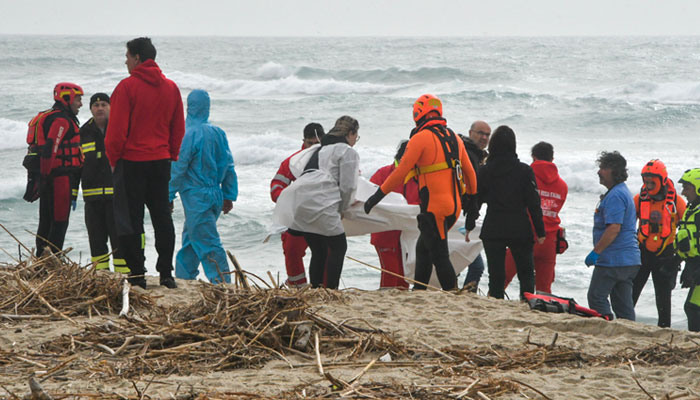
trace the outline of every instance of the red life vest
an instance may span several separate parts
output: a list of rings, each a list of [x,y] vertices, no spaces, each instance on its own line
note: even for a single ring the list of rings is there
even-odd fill
[[[639,219],[638,238],[639,242],[644,244],[649,251],[660,255],[668,245],[672,243],[675,236],[677,217],[676,200],[677,202],[677,194],[671,182],[667,180],[667,184],[664,187],[666,191],[664,200],[655,200],[649,194],[647,189],[643,186],[640,191],[639,200]]]
[[[574,298],[568,298],[556,296],[552,294],[538,292],[537,295],[526,291],[523,295],[527,301],[531,309],[545,312],[562,313],[568,313],[585,317],[599,317],[610,321],[610,316],[605,316],[592,309],[584,307],[575,302]]]
[[[49,158],[55,150],[56,155],[54,161],[51,166],[51,171],[57,168],[66,169],[81,168],[84,158],[80,142],[79,128],[75,121],[71,118],[66,118],[69,122],[69,127],[68,132],[65,132],[57,148],[47,148],[47,137],[52,123],[56,118],[60,118],[63,111],[59,109],[50,109],[38,113],[29,123],[29,127],[26,140],[29,147],[28,154]]]

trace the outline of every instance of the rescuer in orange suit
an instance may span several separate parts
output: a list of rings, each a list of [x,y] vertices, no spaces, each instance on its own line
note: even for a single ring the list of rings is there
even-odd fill
[[[455,223],[462,208],[467,213],[466,230],[471,231],[474,227],[478,212],[475,207],[476,203],[471,196],[476,194],[476,176],[462,142],[452,130],[447,128],[446,121],[442,116],[442,103],[435,95],[425,94],[417,99],[413,107],[413,118],[417,126],[411,133],[410,139],[403,157],[397,167],[378,189],[365,203],[364,208],[367,214],[388,193],[394,188],[412,179],[417,179],[419,188],[420,206],[420,213],[417,218],[420,233],[416,246],[416,263],[415,280],[424,284],[428,284],[433,264],[439,281],[444,291],[457,288],[456,274],[449,258],[447,232]],[[413,289],[426,289],[425,285],[416,284]]]

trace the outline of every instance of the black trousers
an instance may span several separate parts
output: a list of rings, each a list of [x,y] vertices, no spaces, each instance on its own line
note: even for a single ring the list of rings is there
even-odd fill
[[[673,248],[668,248],[658,257],[644,248],[641,248],[641,266],[633,282],[633,301],[635,306],[651,273],[655,293],[655,297],[658,314],[658,327],[671,327],[671,297],[672,291],[675,287],[678,271],[678,263],[673,260]]]
[[[102,257],[109,253],[107,244],[108,238],[110,243],[112,251],[112,258],[116,260],[124,258],[123,251],[120,247],[114,219],[114,208],[112,199],[102,199],[100,200],[91,200],[85,201],[85,222],[88,234],[91,255],[93,258]],[[106,258],[107,265],[106,268],[108,269],[109,258]]]
[[[170,276],[173,268],[172,264],[175,241],[175,231],[169,207],[169,200],[170,160],[140,161],[118,160],[113,174],[114,184],[114,212],[116,228],[126,261],[132,276],[145,274],[144,237],[144,205],[148,208],[155,235],[155,245],[158,255],[156,266],[157,271],[163,276]]]
[[[321,287],[324,282],[324,274],[327,288],[334,289],[338,288],[343,266],[344,259],[347,249],[347,242],[345,233],[335,236],[325,236],[313,233],[304,232],[303,235],[312,253],[309,268],[310,282],[313,288]]]
[[[42,184],[40,191],[39,224],[37,231],[36,244],[36,254],[39,255],[43,252],[44,248],[48,248],[51,252],[57,252],[63,249],[65,235],[68,227],[71,204],[72,190],[72,180],[70,175],[60,175],[58,176],[49,176]]]
[[[487,259],[489,275],[489,296],[496,298],[503,299],[505,292],[504,288],[505,282],[505,260],[506,248],[510,248],[512,254],[516,265],[518,278],[520,285],[520,298],[524,299],[523,294],[526,292],[535,293],[535,288],[533,250],[533,244],[532,239],[518,239],[483,239],[483,244]]]
[[[415,290],[424,290],[428,287],[424,285],[429,283],[434,265],[437,277],[443,290],[454,290],[457,286],[457,278],[452,264],[449,257],[449,252],[447,239],[441,239],[436,228],[431,232],[425,231],[429,228],[422,228],[416,244],[415,280],[422,283],[413,285]]]

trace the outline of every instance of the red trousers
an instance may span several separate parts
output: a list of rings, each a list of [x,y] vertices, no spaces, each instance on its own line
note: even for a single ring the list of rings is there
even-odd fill
[[[303,261],[303,257],[308,246],[306,241],[303,236],[296,236],[284,231],[281,236],[283,251],[285,258],[285,264],[289,285],[301,285],[307,283]]]
[[[546,233],[545,242],[542,244],[535,243],[533,249],[533,254],[535,270],[535,282],[536,290],[542,292],[551,293],[551,286],[555,277],[554,271],[556,262],[556,231]],[[506,288],[513,278],[517,273],[517,269],[509,248],[506,253],[505,268],[506,275],[505,278],[505,286]]]
[[[380,262],[382,269],[398,274],[402,276],[404,275],[400,241],[393,247],[381,247],[375,246]],[[382,271],[380,281],[380,288],[397,288],[408,289],[409,285],[405,280]]]

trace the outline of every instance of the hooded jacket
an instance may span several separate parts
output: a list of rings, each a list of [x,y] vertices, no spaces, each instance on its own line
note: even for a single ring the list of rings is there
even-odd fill
[[[546,233],[557,231],[561,222],[559,217],[559,213],[566,199],[568,192],[568,185],[560,178],[556,165],[551,162],[541,160],[537,160],[530,164],[536,179],[538,192],[540,196],[542,213]]]
[[[488,207],[481,231],[480,238],[486,240],[520,239],[525,240],[533,240],[532,225],[538,237],[544,237],[545,233],[539,196],[537,190],[537,185],[533,170],[530,166],[519,161],[516,154],[508,154],[490,155],[488,161],[478,172],[478,198],[479,204],[487,203]]]
[[[176,84],[164,76],[154,60],[147,60],[132,69],[131,76],[121,81],[114,90],[111,98],[109,122],[105,140],[106,152],[111,165],[115,166],[118,160],[123,159],[131,161],[148,161],[168,159],[177,161],[180,147],[185,130],[183,106],[180,92]]]
[[[186,126],[186,133],[182,143],[180,158],[177,162],[172,164],[170,187],[170,202],[174,199],[177,191],[184,195],[191,191],[201,194],[202,209],[206,209],[210,205],[220,206],[224,199],[233,201],[237,200],[238,192],[237,177],[234,167],[234,163],[227,138],[224,131],[208,122],[210,106],[210,99],[208,93],[202,90],[194,90],[188,97],[188,102]]]
[[[316,145],[302,151],[290,160],[290,168],[294,172],[299,159],[310,159],[305,164],[304,172],[281,193],[278,199],[274,218],[277,223],[301,232],[314,233],[326,236],[336,236],[345,233],[341,219],[343,214],[351,205],[354,199],[359,173],[359,155],[343,138],[326,134],[322,139],[320,148]]]

